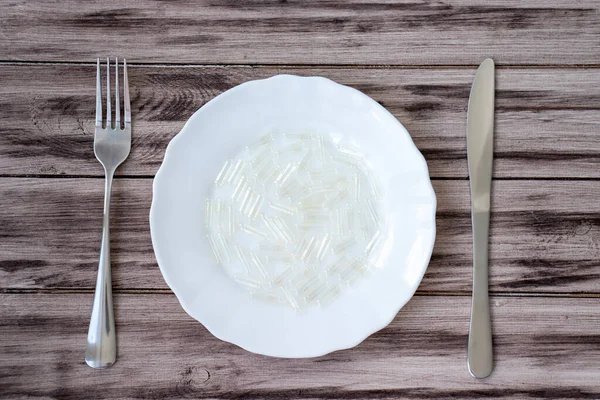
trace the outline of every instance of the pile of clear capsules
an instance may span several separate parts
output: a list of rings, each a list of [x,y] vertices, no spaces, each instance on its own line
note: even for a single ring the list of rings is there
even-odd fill
[[[206,203],[205,215],[208,242],[218,264],[254,298],[273,303],[287,304],[297,311],[316,306],[325,306],[366,275],[373,269],[386,237],[386,221],[381,189],[363,155],[355,148],[339,145],[324,135],[310,134],[274,134],[263,136],[232,159],[226,161],[216,178]]]

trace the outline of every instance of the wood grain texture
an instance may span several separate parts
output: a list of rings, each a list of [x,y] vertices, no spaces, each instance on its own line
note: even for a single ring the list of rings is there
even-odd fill
[[[0,399],[142,399],[220,398],[229,399],[535,399],[600,399],[600,202],[600,2],[595,0],[443,0],[212,0],[167,2],[151,0],[104,2],[0,0],[0,335]],[[437,239],[432,260],[418,293],[388,326],[355,348],[308,360],[284,360],[255,355],[213,337],[203,326],[186,315],[160,275],[151,244],[148,219],[152,178],[161,164],[167,144],[197,109],[220,93],[248,80],[265,78],[281,73],[324,76],[361,90],[391,111],[404,124],[427,160],[438,200]],[[114,181],[111,236],[119,353],[115,367],[102,371],[89,369],[82,361],[100,245],[103,186],[102,169],[92,153],[96,56],[128,57],[134,120],[132,153]],[[476,67],[486,57],[492,57],[501,68],[497,72],[494,180],[490,240],[490,287],[496,368],[490,379],[476,380],[467,375],[466,352],[471,286],[471,233],[465,140],[467,100]]]
[[[90,61],[98,56],[119,55],[139,62],[198,63],[397,64],[405,65],[476,64],[489,55],[502,64],[600,64],[600,14],[598,1],[538,0],[523,2],[515,0],[385,1],[351,0],[308,1],[274,0],[156,2],[149,0],[130,0],[114,3],[67,0],[56,3],[4,0],[0,17],[0,52],[6,60]]]
[[[600,347],[598,299],[562,299],[491,297],[493,318],[496,367],[491,377],[485,380],[475,380],[467,374],[465,357],[470,301],[469,297],[415,297],[403,308],[390,325],[367,339],[357,347],[312,359],[280,359],[255,355],[215,338],[201,325],[185,314],[173,295],[117,295],[115,299],[119,352],[118,362],[111,368],[103,371],[91,370],[82,359],[92,295],[24,294],[16,295],[0,294],[0,387],[3,395],[12,398],[18,397],[75,399],[88,398],[129,399],[149,398],[306,399],[336,398],[341,399],[479,399],[484,398],[507,399],[595,399],[600,397]]]
[[[357,88],[387,107],[406,127],[427,159],[432,177],[467,177],[466,154],[466,110],[474,69],[437,70],[246,68],[177,68],[131,67],[129,74],[133,105],[134,127],[132,152],[117,174],[152,176],[160,165],[168,142],[199,107],[220,93],[240,83],[281,73],[324,76]],[[530,70],[498,70],[497,75],[497,97],[494,176],[506,178],[525,177],[571,177],[579,178],[600,177],[600,85],[600,69],[534,69]],[[0,88],[0,174],[88,175],[101,176],[102,170],[93,153],[95,66],[52,65],[30,66],[14,66],[2,65],[0,74],[3,84]]]
[[[494,181],[493,192],[490,249],[490,285],[492,291],[505,292],[600,293],[600,205],[597,200],[600,196],[600,181],[502,181]],[[100,241],[103,187],[102,179],[44,179],[0,178],[0,259],[0,280],[2,288],[94,288]],[[112,242],[113,284],[116,288],[166,288],[155,260],[150,239],[148,216],[151,199],[151,179],[119,179],[114,182],[111,228]],[[437,238],[431,263],[419,290],[434,292],[471,291],[471,231],[468,181],[433,181],[438,201],[437,224]]]

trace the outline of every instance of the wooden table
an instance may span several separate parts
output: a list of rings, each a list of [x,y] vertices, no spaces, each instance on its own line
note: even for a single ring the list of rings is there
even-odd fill
[[[273,399],[524,398],[565,399],[600,398],[600,2],[563,0],[339,1],[239,1],[163,2],[127,0],[112,4],[63,0],[50,3],[5,0],[0,9],[0,394],[4,398],[194,398]],[[324,76],[360,89],[386,107],[404,124],[427,159],[438,200],[437,237],[433,258],[417,294],[389,325],[355,348],[314,359],[287,360],[262,357],[216,339],[183,311],[161,276],[152,251],[148,221],[152,181],[168,143],[194,111],[218,94],[242,82],[281,73]],[[85,365],[83,356],[99,253],[104,175],[93,154],[95,58],[108,55],[128,57],[134,123],[132,154],[119,171],[113,186],[112,253],[119,351],[118,362],[109,370],[93,370]],[[465,142],[467,97],[477,64],[489,55],[498,65],[493,207],[490,246],[490,282],[496,366],[488,380],[474,380],[467,372],[466,355],[471,283],[471,239]]]

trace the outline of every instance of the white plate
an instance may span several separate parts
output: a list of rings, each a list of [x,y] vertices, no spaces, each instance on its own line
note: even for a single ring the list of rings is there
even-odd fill
[[[371,334],[385,327],[415,292],[426,270],[434,245],[436,198],[429,179],[426,162],[414,145],[406,129],[385,109],[369,97],[354,89],[320,77],[303,77],[280,75],[267,79],[244,83],[216,97],[195,113],[168,146],[164,161],[154,181],[150,222],[152,241],[161,272],[187,313],[199,321],[215,336],[252,352],[279,357],[312,357],[355,346]],[[204,202],[212,183],[224,162],[261,136],[275,132],[305,132],[310,130],[340,137],[360,148],[374,169],[384,189],[389,231],[385,249],[387,262],[325,308],[314,307],[299,313],[284,305],[268,303],[250,298],[213,260],[205,237]]]

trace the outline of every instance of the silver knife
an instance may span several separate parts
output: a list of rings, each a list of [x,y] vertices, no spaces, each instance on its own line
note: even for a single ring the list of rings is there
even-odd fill
[[[470,94],[467,122],[467,151],[470,182],[472,214],[473,246],[473,285],[471,318],[470,322],[467,359],[469,371],[475,378],[484,378],[490,375],[493,369],[492,335],[488,291],[488,236],[490,213],[490,200],[493,152],[494,108],[495,89],[494,78],[495,67],[492,59],[487,59],[482,62],[477,71]]]

